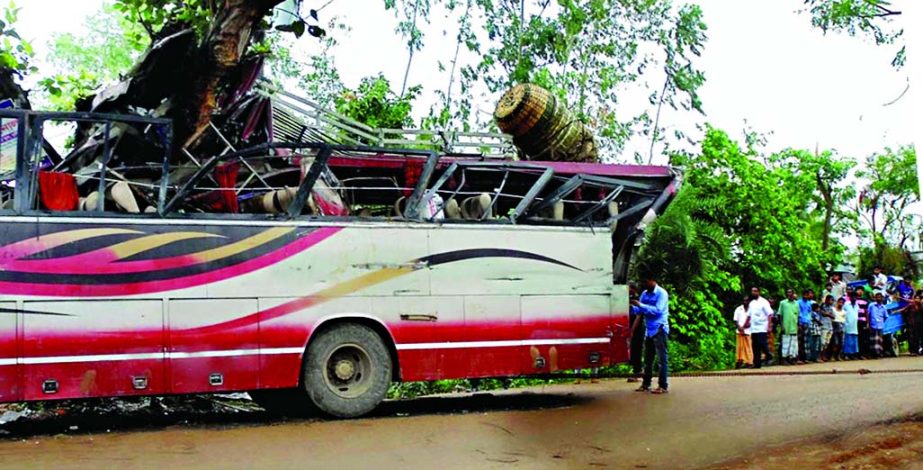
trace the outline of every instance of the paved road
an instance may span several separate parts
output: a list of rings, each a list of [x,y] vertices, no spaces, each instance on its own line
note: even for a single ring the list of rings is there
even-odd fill
[[[441,397],[387,405],[377,418],[343,421],[248,422],[217,426],[172,426],[139,432],[121,432],[81,435],[35,436],[24,439],[0,441],[0,460],[5,468],[57,467],[184,468],[393,468],[415,466],[422,468],[655,468],[700,467],[766,451],[770,447],[808,437],[854,430],[856,426],[889,420],[923,412],[923,374],[847,374],[816,376],[674,378],[670,395],[656,396],[632,392],[632,384],[612,380],[596,384],[557,386],[507,392],[492,396]],[[802,369],[870,369],[923,368],[923,359],[902,358],[885,361],[806,366]],[[768,370],[798,370],[793,368],[773,368]]]

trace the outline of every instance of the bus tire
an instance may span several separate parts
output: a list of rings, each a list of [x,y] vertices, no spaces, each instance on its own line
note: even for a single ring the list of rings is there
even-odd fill
[[[312,402],[323,412],[338,418],[349,418],[361,416],[371,411],[384,399],[390,385],[392,374],[392,363],[388,348],[378,333],[366,326],[352,323],[343,323],[321,331],[308,347],[304,363],[304,386]]]
[[[269,415],[276,416],[303,417],[310,417],[320,415],[319,410],[315,407],[313,403],[306,395],[304,391],[298,388],[291,388],[289,389],[270,389],[249,391],[249,394],[253,401],[265,410]]]

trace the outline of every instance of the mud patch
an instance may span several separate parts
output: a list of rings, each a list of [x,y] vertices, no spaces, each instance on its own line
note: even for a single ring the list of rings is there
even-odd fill
[[[287,417],[267,413],[245,394],[230,394],[96,399],[0,405],[0,413],[4,418],[0,423],[0,439],[19,439],[36,436],[63,434],[83,434],[128,431],[149,430],[172,426],[223,428],[300,421],[322,420],[323,416]],[[368,417],[397,418],[410,416],[479,413],[516,410],[535,410],[570,407],[592,400],[572,393],[556,394],[522,392],[518,393],[482,393],[459,395],[434,396],[412,399],[386,401]]]
[[[923,416],[916,416],[907,420],[885,423],[834,436],[804,440],[769,449],[763,454],[723,463],[711,468],[726,469],[788,469],[795,468],[832,469],[855,468],[866,469],[919,467],[923,462]]]

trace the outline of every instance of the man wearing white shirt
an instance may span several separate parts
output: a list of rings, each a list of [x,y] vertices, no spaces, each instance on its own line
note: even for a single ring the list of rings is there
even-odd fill
[[[773,313],[772,309],[768,301],[760,295],[760,289],[756,287],[751,288],[750,303],[747,310],[750,324],[750,329],[754,363],[754,368],[761,368],[762,364],[762,356],[765,352],[768,360],[771,360],[771,354],[768,344],[768,332],[771,327],[771,320]]]
[[[734,320],[737,330],[736,368],[746,367],[748,368],[753,366],[753,358],[751,336],[751,332],[747,310],[750,302],[749,297],[744,299],[743,304],[737,307],[734,313]]]
[[[881,293],[883,297],[887,297],[887,277],[882,271],[882,267],[876,266],[873,271],[874,272],[872,289],[874,293]]]
[[[831,294],[833,297],[835,303],[838,299],[846,297],[847,292],[847,284],[843,281],[841,276],[838,272],[832,275],[830,285],[831,283]],[[824,297],[819,300],[823,303],[826,298]]]

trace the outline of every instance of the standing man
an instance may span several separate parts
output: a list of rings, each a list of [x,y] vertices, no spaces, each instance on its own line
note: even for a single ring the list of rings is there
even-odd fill
[[[631,307],[629,317],[629,325],[631,329],[631,334],[629,347],[630,353],[630,363],[633,376],[628,379],[628,383],[638,382],[641,376],[643,368],[642,351],[645,337],[644,322],[643,315],[635,313],[635,309]],[[631,283],[629,286],[629,293],[630,301],[639,299],[638,288],[637,284]]]
[[[803,290],[802,298],[798,301],[799,313],[797,322],[798,326],[797,336],[798,342],[798,363],[804,363],[807,359],[806,351],[807,341],[810,336],[810,330],[812,319],[813,300],[814,292],[810,289]]]
[[[734,313],[734,320],[737,331],[736,368],[748,367],[752,367],[753,363],[753,355],[751,339],[750,337],[751,333],[749,322],[748,308],[750,303],[749,297],[743,299],[743,304],[737,307]]]
[[[875,292],[875,302],[868,307],[868,311],[870,318],[870,344],[872,357],[877,359],[883,356],[883,330],[888,313],[886,307],[883,302],[885,297],[879,292]]]
[[[798,342],[799,336],[802,332],[799,322],[800,314],[800,304],[796,299],[795,292],[791,289],[786,289],[786,299],[782,300],[779,305],[777,314],[781,320],[782,342],[782,348],[781,359],[790,365],[794,365],[798,352]]]
[[[874,293],[881,293],[884,297],[887,293],[887,277],[880,266],[876,266],[873,270],[874,274],[872,281],[872,288]]]
[[[768,301],[760,295],[760,289],[756,287],[751,288],[750,303],[748,307],[748,311],[751,331],[752,350],[754,359],[754,368],[759,369],[762,365],[762,356],[765,352],[768,361],[771,361],[772,356],[769,350],[768,341],[767,337],[771,322],[773,311]]]
[[[658,285],[655,279],[650,278],[645,280],[645,290],[638,300],[631,300],[633,313],[644,315],[646,330],[644,353],[645,363],[642,385],[636,390],[642,392],[649,391],[653,394],[668,394],[668,363],[667,344],[669,329],[668,320],[669,316],[668,305],[668,293]],[[650,390],[652,380],[653,366],[655,351],[659,362],[658,389]]]
[[[833,297],[834,302],[840,298],[844,298],[847,294],[847,284],[842,279],[840,273],[834,273],[831,278],[831,294]],[[822,300],[826,301],[826,295]]]
[[[859,286],[855,291],[854,296],[850,299],[855,303],[858,313],[858,319],[857,323],[858,327],[859,357],[863,359],[871,357],[868,306],[869,304],[865,297],[865,289]]]
[[[900,297],[901,303],[901,307],[903,307],[911,301],[912,301],[914,294],[914,290],[911,284],[908,279],[904,278],[898,283],[897,290]]]

